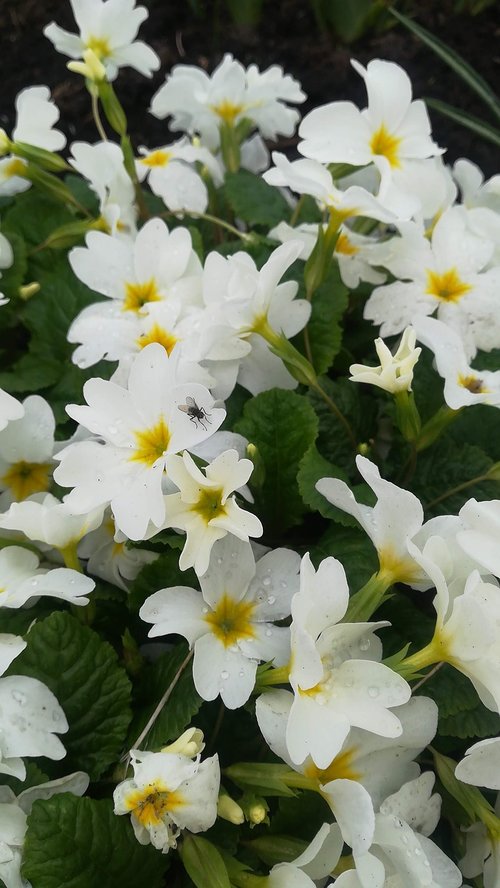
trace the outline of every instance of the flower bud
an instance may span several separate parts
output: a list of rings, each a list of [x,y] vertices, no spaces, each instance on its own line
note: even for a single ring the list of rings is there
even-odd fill
[[[379,387],[393,394],[403,391],[410,392],[413,379],[413,370],[421,352],[421,347],[415,348],[416,334],[412,327],[407,327],[404,331],[398,348],[394,355],[381,338],[375,339],[375,346],[380,362],[379,367],[372,367],[359,364],[350,365],[351,381],[368,383]]]
[[[194,728],[189,728],[173,743],[162,748],[160,752],[185,756],[189,758],[193,758],[202,752],[205,746],[203,733],[200,729]]]
[[[240,825],[244,822],[245,818],[243,811],[239,804],[234,800],[225,792],[221,792],[218,799],[217,808],[217,812],[218,816],[227,821],[236,825]]]

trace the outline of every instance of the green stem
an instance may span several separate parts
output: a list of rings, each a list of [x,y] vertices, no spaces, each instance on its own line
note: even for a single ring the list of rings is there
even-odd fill
[[[105,142],[109,141],[107,135],[103,125],[99,110],[99,99],[97,93],[91,92],[91,101],[92,113],[95,124],[100,137]]]
[[[293,228],[296,224],[299,216],[305,200],[305,195],[303,194],[299,199],[296,204],[291,216],[289,225]]]
[[[261,677],[257,679],[256,688],[259,690],[264,687],[268,687],[276,685],[285,684],[289,684],[290,667],[288,663],[287,665],[264,672]]]
[[[349,622],[363,622],[367,621],[383,602],[386,593],[393,584],[395,580],[394,575],[390,572],[381,569],[370,577],[366,584],[356,593],[351,597],[344,621]]]
[[[82,568],[77,553],[77,542],[73,542],[64,547],[58,547],[58,550],[61,554],[64,560],[65,566],[78,572],[83,573]]]
[[[483,481],[487,480],[492,476],[487,472],[459,484],[454,487],[449,489],[425,505],[425,510],[427,510],[451,496],[467,488]]]
[[[464,408],[453,410],[444,404],[424,425],[415,441],[416,450],[419,452],[430,447],[445,430],[451,422],[453,422]]]
[[[347,419],[330,396],[327,394],[321,386],[317,378],[315,384],[311,384],[311,386],[322,398],[332,412],[342,424],[354,450],[357,450],[357,442],[351,426]]]
[[[409,681],[417,672],[417,674],[423,669],[434,664],[443,662],[442,652],[434,637],[431,642],[423,648],[401,661],[394,669],[401,676]]]

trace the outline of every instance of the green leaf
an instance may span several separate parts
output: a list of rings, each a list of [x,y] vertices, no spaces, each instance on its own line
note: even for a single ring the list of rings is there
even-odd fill
[[[300,461],[306,451],[316,438],[319,423],[313,409],[306,398],[290,391],[274,389],[262,393],[248,401],[244,408],[243,417],[235,426],[235,431],[243,435],[258,448],[265,472],[264,485],[254,491],[257,510],[269,532],[273,534],[279,534],[300,521],[305,509],[297,484],[297,475]]]
[[[341,527],[333,524],[323,535],[316,545],[311,548],[310,555],[316,569],[321,560],[331,555],[341,561],[345,569],[351,593],[358,591],[368,580],[378,568],[378,560],[376,552],[370,540],[364,532],[350,527]]]
[[[0,285],[0,290],[7,298],[14,298],[18,296],[18,291],[24,281],[27,268],[27,256],[26,245],[23,239],[16,232],[8,231],[2,226],[2,233],[8,239],[13,251],[13,263],[9,268],[1,270]]]
[[[500,130],[486,122],[462,110],[448,104],[442,101],[430,98],[425,98],[426,104],[440,114],[467,128],[486,140],[500,146]]]
[[[150,888],[161,888],[168,860],[150,845],[141,845],[134,836],[129,817],[114,815],[112,801],[76,797],[69,793],[63,793],[46,800],[36,801],[28,818],[28,826],[23,852],[22,874],[36,888],[90,888],[95,885],[101,888],[137,888],[138,880]]]
[[[289,206],[278,189],[269,185],[259,176],[243,169],[237,172],[225,174],[224,194],[229,204],[236,216],[251,225],[260,225],[270,228],[289,216]]]
[[[148,597],[160,589],[167,588],[178,585],[198,588],[198,582],[194,570],[181,571],[179,567],[179,550],[168,550],[163,552],[157,560],[144,566],[132,584],[128,598],[128,605],[131,611],[138,612]]]
[[[344,379],[333,381],[327,377],[321,377],[320,383],[325,392],[335,403],[350,424],[356,439],[360,442],[367,442],[376,435],[376,425],[377,401],[366,392],[362,391],[362,387]],[[344,426],[317,392],[310,389],[307,396],[313,406],[319,420],[319,434],[316,443],[319,451],[325,458],[345,471],[357,481],[359,477],[355,467],[353,447]]]
[[[462,57],[434,35],[418,24],[392,8],[390,11],[407,29],[411,31],[453,70],[479,97],[491,110],[500,119],[500,100],[488,83]]]
[[[337,478],[347,481],[347,476],[342,470],[325,459],[318,451],[314,443],[305,453],[300,463],[297,478],[300,493],[304,501],[312,510],[317,511],[324,517],[345,523],[350,526],[358,526],[357,522],[351,516],[329,503],[323,495],[317,491],[315,486],[318,480],[326,477]]]
[[[200,708],[203,701],[196,691],[193,683],[191,664],[187,664],[176,684],[168,700],[147,736],[141,743],[141,748],[157,749],[178,738],[189,724]],[[135,696],[140,702],[140,707],[134,718],[129,731],[129,745],[134,744],[163,695],[174,679],[188,652],[188,647],[183,642],[161,656],[152,664],[147,666],[141,671],[135,691]]]
[[[348,304],[348,290],[341,281],[340,274],[337,266],[333,265],[325,281],[314,293],[312,301],[312,311],[308,326],[308,331],[313,365],[317,374],[322,375],[329,369],[342,344],[342,329],[340,323]]]
[[[484,500],[500,498],[500,482],[493,480],[473,480],[484,475],[491,469],[493,462],[485,452],[476,446],[463,443],[456,443],[450,436],[443,436],[431,447],[419,455],[412,486],[413,491],[421,500],[428,516],[444,514],[456,514],[468,499],[473,497],[479,500]]]
[[[351,0],[347,3],[343,0],[328,0],[325,4],[325,14],[328,21],[342,42],[350,43],[360,37],[364,30],[365,24],[365,20],[368,15],[373,4],[373,0]]]
[[[27,647],[10,667],[11,673],[31,676],[45,683],[56,696],[66,715],[70,731],[61,737],[68,754],[65,760],[65,771],[84,769],[95,781],[118,758],[122,750],[130,718],[130,683],[123,668],[118,665],[116,653],[109,644],[67,612],[57,612],[33,625],[27,636]]]
[[[479,404],[466,408],[449,427],[449,434],[459,447],[465,441],[469,444],[479,446],[493,461],[500,461],[500,410],[492,406]]]
[[[500,730],[500,718],[498,714],[487,709],[481,702],[474,687],[468,678],[449,665],[445,665],[421,688],[424,694],[433,698],[438,705],[439,711],[438,734],[463,739],[488,737],[498,734]]]
[[[197,888],[231,888],[229,876],[222,857],[219,851],[212,843],[201,837],[187,834],[181,846],[181,856],[185,869]]]
[[[3,214],[2,230],[11,230],[16,232],[31,246],[36,246],[43,242],[56,228],[75,220],[74,215],[58,201],[54,200],[32,188],[27,192],[17,195],[14,204]]]

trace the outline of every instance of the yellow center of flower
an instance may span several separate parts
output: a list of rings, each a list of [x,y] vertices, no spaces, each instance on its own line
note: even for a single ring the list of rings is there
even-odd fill
[[[398,152],[401,141],[401,138],[391,134],[382,123],[378,129],[373,134],[370,141],[370,146],[371,150],[374,155],[384,156],[388,161],[391,167],[396,168],[400,167],[400,160]]]
[[[158,343],[163,346],[169,355],[178,341],[178,338],[173,334],[166,330],[155,322],[148,332],[141,335],[136,341],[138,345],[141,349],[147,345],[153,343]]]
[[[481,379],[472,375],[465,376],[459,375],[458,381],[461,386],[465,388],[470,392],[474,394],[480,394],[489,392],[490,390],[486,387]]]
[[[27,164],[22,160],[18,158],[13,158],[3,167],[3,174],[7,177],[11,177],[15,176],[24,177],[27,169]]]
[[[223,494],[223,488],[218,488],[214,489],[209,489],[201,490],[199,500],[192,506],[192,510],[198,513],[204,520],[207,524],[213,519],[225,514],[226,512],[225,506],[221,502]]]
[[[160,825],[164,816],[185,804],[185,799],[179,791],[170,791],[162,784],[158,782],[149,784],[144,788],[132,791],[123,801],[128,811],[132,811],[137,820],[145,827],[156,826]]]
[[[347,235],[343,232],[341,232],[338,237],[335,247],[335,252],[344,255],[354,255],[359,252],[359,248],[354,245],[349,239]]]
[[[151,277],[149,280],[137,283],[125,283],[125,298],[123,304],[123,311],[134,311],[139,313],[145,304],[152,302],[160,301],[162,297],[158,290],[155,279]]]
[[[210,106],[211,110],[215,112],[221,119],[231,126],[233,126],[236,118],[246,107],[242,104],[236,104],[226,99],[215,105]]]
[[[151,467],[159,458],[165,455],[169,445],[171,435],[168,427],[162,416],[155,426],[145,430],[135,430],[134,433],[136,440],[136,449],[130,459],[134,461],[142,462]]]
[[[392,583],[397,582],[410,583],[419,577],[420,573],[419,566],[409,557],[401,557],[391,548],[387,546],[381,549],[378,553],[380,569],[378,574],[385,575],[386,579]],[[383,580],[384,576],[380,578]]]
[[[2,483],[10,489],[15,500],[20,501],[33,494],[47,491],[49,487],[49,475],[51,467],[49,463],[30,463],[23,460],[11,465],[9,469],[1,479]]]
[[[458,302],[462,296],[471,290],[471,286],[463,281],[458,274],[456,268],[452,268],[441,274],[427,269],[427,293],[447,302]]]
[[[140,159],[140,163],[149,167],[161,167],[166,166],[171,158],[172,153],[164,150],[159,149],[144,157]]]
[[[229,647],[235,644],[240,640],[255,638],[254,628],[251,622],[251,618],[256,606],[254,602],[237,602],[225,593],[217,605],[216,609],[204,617],[205,621],[209,624],[214,635],[222,642],[225,647]]]
[[[357,750],[353,747],[348,749],[336,756],[329,766],[325,769],[320,769],[312,762],[306,766],[304,772],[306,776],[317,780],[320,784],[324,785],[335,779],[347,779],[359,781],[362,775],[352,767],[352,761]]]
[[[102,37],[90,37],[86,44],[88,49],[93,51],[99,60],[101,60],[111,55],[112,51],[109,43],[107,39]]]

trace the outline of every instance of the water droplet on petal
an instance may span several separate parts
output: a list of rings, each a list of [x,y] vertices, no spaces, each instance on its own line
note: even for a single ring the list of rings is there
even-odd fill
[[[240,678],[243,678],[245,674],[243,670],[240,670],[239,675]]]
[[[287,587],[287,585],[286,581],[281,581],[280,583],[280,587],[284,589],[288,588]]]
[[[269,577],[265,577],[263,580],[263,585],[267,587],[268,586],[271,584],[271,580]]]
[[[209,610],[208,607],[203,607],[202,609],[202,613],[205,614],[207,614]]]
[[[378,697],[379,693],[379,688],[374,686],[372,686],[368,688],[368,694],[371,698],[375,698]]]
[[[34,587],[38,586],[39,581],[37,581],[39,580],[35,578],[31,580],[30,583],[31,586]]]
[[[222,557],[219,556],[216,560],[217,562],[217,564],[221,565],[223,561]]]
[[[273,633],[271,629],[269,627],[265,632],[266,637],[271,637]]]
[[[359,647],[361,651],[366,651],[369,649],[370,645],[370,639],[366,638],[360,641]]]
[[[227,680],[229,678],[229,674],[226,670],[222,670],[224,671],[221,671],[220,676],[223,680]]]
[[[270,605],[272,605],[275,603],[276,599],[277,598],[273,595],[269,595],[267,599],[267,603]]]

